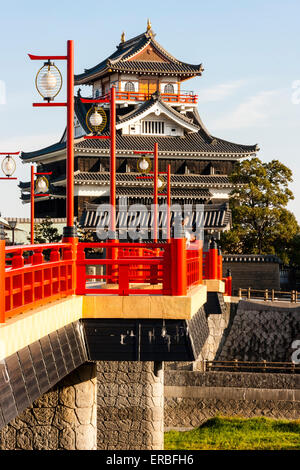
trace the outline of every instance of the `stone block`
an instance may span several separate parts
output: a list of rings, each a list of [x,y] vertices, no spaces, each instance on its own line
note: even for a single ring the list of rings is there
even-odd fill
[[[84,425],[79,425],[75,430],[75,434],[76,450],[91,450],[95,448],[96,435],[94,426],[90,424],[82,424]]]
[[[73,450],[76,448],[75,443],[75,431],[69,427],[65,428],[59,432],[59,448],[66,450]]]

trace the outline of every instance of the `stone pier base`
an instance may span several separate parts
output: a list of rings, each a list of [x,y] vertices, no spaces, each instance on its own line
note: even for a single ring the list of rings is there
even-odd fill
[[[151,362],[97,362],[97,449],[106,450],[163,450],[163,434],[164,428],[163,421],[164,417],[163,364]]]
[[[92,363],[87,363],[78,368],[35,402],[8,425],[0,431],[0,450],[12,450],[16,449],[25,450],[96,450],[96,365]]]

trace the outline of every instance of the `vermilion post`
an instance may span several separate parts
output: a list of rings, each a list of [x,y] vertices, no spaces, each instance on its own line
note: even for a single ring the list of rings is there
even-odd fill
[[[223,276],[222,269],[222,255],[221,250],[222,249],[218,248],[218,279],[221,280],[222,280]]]
[[[34,167],[32,164],[31,169],[31,180],[30,199],[30,205],[31,209],[30,214],[30,222],[31,226],[30,235],[30,243],[33,244],[34,244]]]
[[[171,265],[172,269],[171,276],[172,281],[171,285],[172,295],[181,296],[187,294],[187,269],[186,246],[186,238],[173,238],[171,241]]]
[[[112,87],[110,93],[110,155],[110,203],[112,211],[110,219],[110,225],[111,231],[115,233],[116,229],[116,104],[115,106],[116,98],[116,91],[115,87]]]
[[[110,89],[110,204],[111,208],[110,221],[111,238],[111,243],[116,246],[111,248],[110,253],[111,260],[112,259],[118,260],[118,250],[117,246],[118,242],[116,239],[116,90],[114,86]],[[118,264],[113,264],[109,267],[108,271],[111,275],[110,282],[114,284],[117,282],[120,277],[118,273]]]
[[[209,263],[209,267],[208,271],[209,275],[209,279],[218,279],[218,248],[216,243],[215,240],[212,240],[209,247],[208,259]]]
[[[171,168],[170,163],[167,168],[167,241],[170,242],[171,234],[171,226],[170,228],[171,220]]]
[[[232,279],[231,272],[232,271],[228,270],[227,275],[227,295],[230,296],[232,295]]]
[[[74,45],[73,40],[68,40],[67,43],[67,205],[66,209],[67,227],[74,227]]]
[[[5,238],[4,231],[0,225],[0,323],[4,323],[5,321]]]
[[[158,216],[158,186],[158,143],[155,143],[154,146],[154,242],[157,242],[158,236]]]

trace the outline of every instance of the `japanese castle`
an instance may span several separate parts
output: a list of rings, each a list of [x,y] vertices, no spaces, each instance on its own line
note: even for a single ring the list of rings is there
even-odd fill
[[[108,93],[113,85],[116,89],[116,126],[117,132],[116,145],[117,175],[116,179],[117,205],[126,199],[128,205],[137,203],[149,206],[153,203],[153,184],[152,180],[138,179],[137,163],[139,158],[134,151],[153,151],[154,143],[158,142],[159,158],[159,171],[165,172],[169,163],[171,167],[171,194],[172,204],[204,204],[204,225],[206,236],[218,237],[221,231],[228,230],[231,224],[231,214],[228,202],[232,186],[228,177],[237,161],[256,154],[258,147],[234,143],[212,136],[203,123],[197,109],[197,95],[182,88],[186,80],[203,75],[203,66],[185,63],[174,57],[157,42],[149,19],[146,32],[126,41],[124,32],[119,45],[109,57],[75,77],[75,84],[80,86],[75,99],[75,173],[74,178],[75,200],[75,215],[83,229],[96,230],[99,218],[98,205],[109,202],[109,161],[110,145],[108,139],[84,139],[85,135],[91,134],[85,117],[91,105],[82,103],[80,97],[91,98],[91,86],[93,98],[99,98]],[[39,171],[53,172],[49,180],[49,197],[35,197],[35,213],[37,218],[48,216],[55,218],[65,217],[66,179],[66,131],[61,140],[45,148],[30,152],[22,152],[23,163],[36,163]],[[30,202],[30,182],[20,182],[21,196],[24,203]],[[102,134],[109,135],[109,118]],[[165,202],[165,197],[159,197],[159,204]],[[150,225],[150,220],[143,220],[142,224]],[[109,116],[109,103],[104,110]],[[82,88],[89,85],[85,94]]]

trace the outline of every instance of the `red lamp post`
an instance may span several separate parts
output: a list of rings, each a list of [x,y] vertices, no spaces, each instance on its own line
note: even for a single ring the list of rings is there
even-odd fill
[[[81,102],[86,104],[91,103],[95,104],[108,103],[110,104],[110,135],[88,135],[84,136],[84,139],[110,139],[110,207],[111,205],[110,224],[111,238],[115,238],[116,232],[116,90],[114,86],[111,87],[109,95],[99,99],[89,99],[81,98]],[[97,126],[95,126],[91,123],[91,130],[95,130],[97,133]]]
[[[66,211],[67,225],[64,229],[64,240],[72,239],[76,238],[76,228],[74,225],[74,45],[73,40],[67,40],[67,55],[63,56],[51,56],[53,55],[40,56],[29,54],[30,60],[46,60],[43,67],[39,71],[36,78],[36,86],[43,99],[47,102],[33,103],[33,107],[42,107],[65,106],[67,109],[67,157],[66,172],[67,186]],[[67,102],[52,102],[61,89],[62,83],[61,75],[59,71],[51,60],[63,60],[67,61]]]
[[[37,176],[41,176],[45,178],[40,178],[40,182],[44,182],[46,191],[48,190],[48,182],[45,177],[45,175],[50,175],[53,173],[51,172],[34,172],[34,167],[32,164],[31,169],[31,181],[30,202],[31,206],[30,217],[31,230],[30,231],[30,243],[34,245],[34,197],[39,197],[48,196],[49,194],[45,192],[35,193],[34,177]],[[37,183],[36,188],[36,189],[40,189],[41,192],[42,188],[39,188],[39,186]],[[38,179],[37,182],[39,181]]]
[[[136,178],[143,179],[154,179],[153,189],[154,215],[154,241],[157,242],[158,238],[158,200],[158,196],[167,196],[167,241],[170,242],[170,226],[171,216],[170,212],[171,200],[171,168],[169,164],[167,168],[167,172],[158,172],[158,143],[154,143],[154,151],[134,151],[134,154],[138,154],[142,155],[149,154],[153,154],[154,158],[153,172],[148,170],[149,175],[143,176],[139,176]],[[159,179],[159,175],[163,175],[162,174],[167,176],[167,192],[163,193],[159,192],[158,183]],[[140,169],[143,171],[143,168]]]

